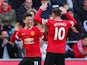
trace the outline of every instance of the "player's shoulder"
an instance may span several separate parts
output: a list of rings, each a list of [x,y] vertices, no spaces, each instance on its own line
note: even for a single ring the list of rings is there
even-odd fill
[[[33,26],[32,28],[37,28],[37,26]]]
[[[70,23],[70,20],[62,20],[62,22],[69,23]]]
[[[31,27],[36,30],[37,29],[39,28],[36,26]]]
[[[26,28],[20,28],[20,30],[24,30]]]
[[[52,19],[46,19],[49,21],[55,21]]]
[[[56,21],[52,19],[48,19],[48,21],[47,19],[48,23],[54,23]]]
[[[40,31],[39,27],[37,26],[33,26],[32,30],[37,31],[37,32]]]
[[[73,20],[64,20],[62,21],[70,22]]]

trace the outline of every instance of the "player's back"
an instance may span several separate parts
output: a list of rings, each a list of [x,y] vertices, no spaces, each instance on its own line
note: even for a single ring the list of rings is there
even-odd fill
[[[70,21],[66,20],[47,20],[49,21],[45,24],[48,26],[48,46],[47,50],[48,52],[61,53],[65,53],[66,39],[68,31],[68,30],[71,26]]]

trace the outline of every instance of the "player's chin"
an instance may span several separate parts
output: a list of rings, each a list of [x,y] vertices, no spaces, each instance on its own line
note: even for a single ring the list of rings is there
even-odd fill
[[[29,25],[31,25],[31,23],[29,22],[26,23]]]
[[[33,24],[31,23],[27,23],[27,25],[31,26]]]

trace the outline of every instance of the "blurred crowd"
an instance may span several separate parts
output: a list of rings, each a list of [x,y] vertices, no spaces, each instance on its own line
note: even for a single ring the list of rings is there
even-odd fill
[[[72,16],[76,19],[77,23],[77,25],[76,26],[71,28],[69,31],[67,38],[67,41],[78,41],[77,42],[72,44],[72,42],[71,43],[67,43],[66,48],[66,53],[65,57],[68,58],[83,58],[87,57],[87,0],[0,0],[0,58],[7,59],[14,58],[12,59],[17,58],[15,59],[19,58],[23,58],[25,54],[25,50],[24,49],[22,40],[20,41],[21,40],[17,40],[14,42],[14,46],[10,41],[10,40],[13,41],[10,39],[13,35],[14,31],[18,30],[23,27],[24,27],[23,19],[23,15],[27,12],[32,13],[30,14],[34,17],[37,11],[40,6],[44,1],[48,1],[48,9],[42,13],[41,17],[46,18],[51,18],[51,14],[52,8],[59,7],[61,6],[65,8],[71,15]],[[43,55],[43,59],[45,58],[46,50],[45,52],[47,45],[47,40],[43,40],[43,43],[45,44],[41,44],[41,50]],[[33,23],[34,25],[39,27],[41,31],[45,31],[46,35],[48,33],[47,28],[43,25],[41,25],[37,23]],[[62,19],[68,19],[64,16],[62,16]]]

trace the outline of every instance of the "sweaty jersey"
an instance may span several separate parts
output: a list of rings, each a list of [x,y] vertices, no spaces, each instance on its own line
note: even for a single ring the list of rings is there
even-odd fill
[[[38,22],[43,24],[47,26],[48,28],[48,43],[47,52],[58,53],[65,53],[66,41],[68,30],[68,29],[76,24],[76,22],[67,12],[66,15],[70,20],[56,20],[44,19],[40,18],[40,16],[42,12],[42,11],[40,8],[35,17],[36,22],[37,20]]]
[[[40,45],[39,38],[42,37],[42,34],[38,28],[33,26],[34,27],[32,27],[29,29],[28,30],[24,28],[20,29],[16,34],[16,38],[19,39],[21,38],[23,40],[23,44],[25,49],[25,56],[28,57],[41,57]]]

